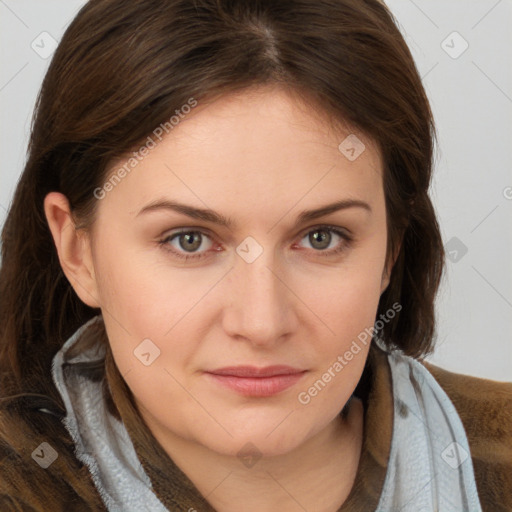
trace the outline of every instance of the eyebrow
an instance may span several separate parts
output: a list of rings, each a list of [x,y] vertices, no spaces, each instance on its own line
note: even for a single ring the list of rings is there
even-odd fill
[[[212,223],[231,229],[236,225],[232,219],[210,209],[199,208],[166,199],[160,199],[150,203],[142,208],[137,214],[136,217],[146,213],[164,210],[169,210],[186,215],[192,218]],[[370,213],[372,212],[370,205],[362,200],[352,199],[344,199],[310,210],[303,210],[298,216],[294,224],[294,228],[306,222],[341,210],[345,210],[351,208],[360,208]]]

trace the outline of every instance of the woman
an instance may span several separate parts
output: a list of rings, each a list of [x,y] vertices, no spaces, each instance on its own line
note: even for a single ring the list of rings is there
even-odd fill
[[[4,227],[1,286],[2,449],[1,510],[245,511],[464,510],[512,510],[512,385],[453,374],[420,361],[434,348],[434,300],[443,269],[442,239],[428,192],[431,177],[434,128],[430,108],[413,60],[387,8],[379,1],[355,1],[93,0],[84,6],[63,37],[43,83],[34,120],[27,162]]]

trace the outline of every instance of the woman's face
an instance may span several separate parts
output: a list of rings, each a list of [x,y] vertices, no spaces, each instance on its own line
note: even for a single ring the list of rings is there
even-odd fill
[[[160,441],[177,436],[224,454],[236,455],[248,442],[264,455],[280,454],[292,450],[331,424],[352,394],[363,370],[369,346],[361,342],[361,333],[373,326],[380,295],[385,288],[386,222],[380,155],[371,141],[358,133],[357,137],[365,146],[364,152],[353,135],[334,133],[313,110],[306,109],[280,89],[263,88],[221,98],[210,104],[195,107],[112,188],[98,203],[98,216],[90,237],[96,299],[101,308],[116,364],[131,390],[146,422]],[[318,216],[306,213],[341,203]],[[114,173],[127,159],[110,168]]]

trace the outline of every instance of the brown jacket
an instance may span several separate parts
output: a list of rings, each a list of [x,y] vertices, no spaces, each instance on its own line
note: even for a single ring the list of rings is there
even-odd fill
[[[101,511],[105,509],[87,469],[73,456],[73,443],[61,422],[64,410],[58,403],[42,396],[29,396],[6,402],[0,415],[0,511]],[[425,362],[425,367],[429,370],[454,403],[467,433],[479,496],[484,512],[512,512],[512,383],[504,383],[452,373]],[[351,493],[338,512],[367,512],[375,509],[383,486],[389,454],[393,421],[393,402],[390,370],[385,354],[377,348],[372,348],[367,365],[355,394],[361,398],[365,406],[364,439],[357,475]],[[137,412],[128,389],[108,352],[104,368],[91,378],[101,378],[106,373],[103,390],[111,412],[124,421],[140,460],[152,483],[154,493],[170,511],[184,511],[213,512],[213,509],[155,440]],[[35,463],[38,446],[46,440],[60,455],[46,470]]]

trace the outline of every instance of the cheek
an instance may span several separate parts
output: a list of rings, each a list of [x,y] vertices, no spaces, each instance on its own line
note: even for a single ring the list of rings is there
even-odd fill
[[[305,281],[307,302],[332,334],[343,343],[356,336],[367,327],[373,326],[379,301],[382,278],[382,265],[380,261],[372,261],[367,265],[360,260],[354,264],[345,265],[337,272],[326,277],[322,287],[320,282],[313,283]],[[324,337],[329,340],[329,335]]]
[[[323,424],[333,419],[343,407],[356,387],[364,368],[371,342],[380,293],[381,274],[373,268],[367,268],[365,273],[355,267],[344,273],[340,273],[339,278],[331,280],[327,293],[312,292],[308,296],[317,309],[318,315],[328,329],[321,329],[325,334],[316,337],[315,353],[312,357],[315,362],[313,366],[311,375],[298,391],[296,398],[300,409],[307,418],[319,418],[319,424]]]
[[[366,286],[361,286],[339,294],[325,303],[325,324],[329,326],[331,332],[317,338],[319,342],[316,348],[314,371],[307,385],[316,387],[311,390],[311,397],[321,393],[321,397],[315,402],[318,407],[325,407],[331,412],[343,406],[360,378],[366,360],[372,337],[376,311],[378,304],[378,294],[375,290],[375,284],[371,283]]]
[[[162,286],[162,280],[157,280],[151,267],[127,242],[113,232],[105,232],[98,246],[102,248],[102,252],[96,254],[94,263],[98,290],[100,297],[102,311],[107,333],[116,363],[123,376],[133,371],[132,378],[142,372],[141,378],[146,379],[151,372],[155,372],[159,362],[167,351],[162,341],[162,333],[168,332],[173,324],[173,313],[176,305],[171,302],[179,300],[169,287]],[[147,367],[140,361],[148,358],[141,355],[148,352],[155,362]]]
[[[176,266],[176,260],[172,261],[165,251],[155,245],[140,248],[140,243],[120,238],[114,245],[115,233],[111,238],[105,235],[105,247],[96,264],[97,269],[98,287],[102,304],[118,321],[131,327],[134,331],[165,338],[168,331],[190,312],[222,276],[222,271],[213,269],[189,268]]]
[[[340,325],[346,329],[351,330],[351,326],[364,325],[369,321],[372,322],[376,312],[380,295],[380,276],[376,276],[367,274],[364,279],[354,275],[350,275],[338,281],[337,286],[333,285],[331,290],[322,300],[319,296],[314,303],[323,304],[323,310],[327,312],[327,316],[339,329]]]
[[[148,337],[159,335],[169,329],[172,324],[172,318],[171,314],[175,309],[172,301],[179,303],[179,298],[175,292],[175,284],[166,281],[162,273],[157,270],[147,250],[143,251],[138,248],[136,244],[127,237],[123,237],[114,231],[105,230],[98,244],[102,251],[97,253],[95,259],[96,278],[102,307],[110,317],[123,328],[131,334],[137,332],[139,336]]]

